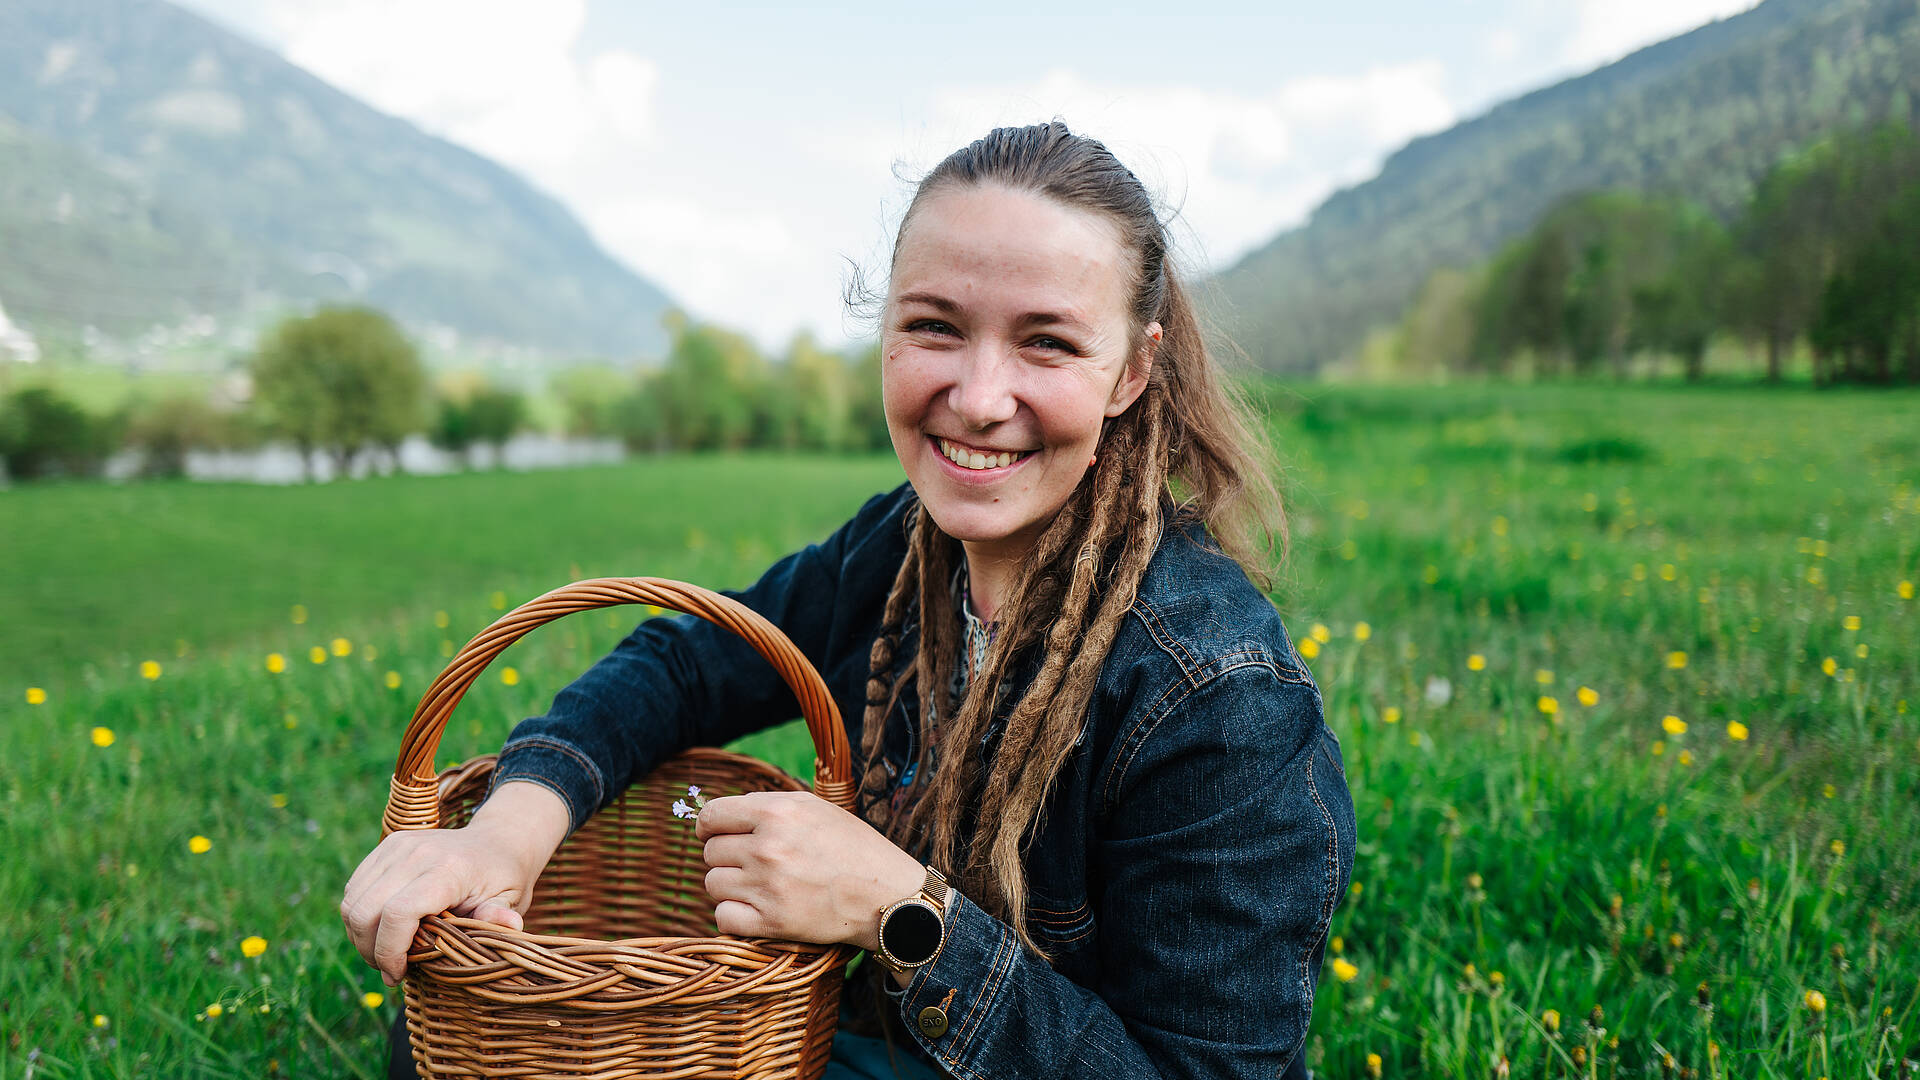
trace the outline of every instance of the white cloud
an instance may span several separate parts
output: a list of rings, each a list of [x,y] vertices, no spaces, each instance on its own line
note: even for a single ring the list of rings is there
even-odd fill
[[[1221,266],[1299,220],[1333,189],[1372,176],[1384,156],[1411,137],[1449,126],[1457,115],[1443,88],[1444,70],[1435,62],[1373,68],[1350,77],[1306,77],[1283,82],[1271,93],[1254,96],[1188,86],[1118,88],[1091,84],[1070,72],[1055,72],[1022,91],[964,90],[941,94],[936,101],[942,152],[997,125],[1061,118],[1077,131],[1100,138],[1176,211],[1202,250],[1189,253]]]
[[[847,255],[875,269],[909,191],[892,172],[899,162],[911,177],[992,126],[1060,117],[1111,146],[1181,218],[1190,256],[1217,268],[1302,218],[1333,189],[1371,176],[1384,156],[1411,136],[1443,128],[1456,118],[1439,61],[1369,68],[1350,76],[1284,79],[1268,94],[1237,93],[1189,84],[1106,85],[1062,69],[1023,86],[928,85],[900,98],[811,111],[771,96],[755,117],[752,140],[718,137],[742,121],[688,88],[661,86],[660,68],[638,52],[583,40],[587,0],[491,0],[477,10],[469,0],[268,0],[248,16],[293,61],[374,105],[513,167],[569,205],[608,249],[698,313],[747,330],[770,348],[805,327],[832,343],[861,328],[844,324],[838,298]]]
[[[656,71],[649,60],[626,51],[608,50],[579,63],[573,54],[586,19],[585,0],[491,0],[479,14],[467,0],[342,0],[321,5],[276,3],[269,17],[289,59],[380,108],[415,121],[421,127],[548,180],[609,131],[629,140],[647,136]]]
[[[1753,8],[1758,0],[1579,0],[1576,28],[1567,50],[1567,62],[1584,70],[1612,61],[1645,46],[1713,21]]]

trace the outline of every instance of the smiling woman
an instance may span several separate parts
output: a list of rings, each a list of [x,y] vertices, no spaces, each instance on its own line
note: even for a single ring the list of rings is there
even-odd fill
[[[834,535],[780,561],[737,598],[781,627],[824,675],[860,748],[858,814],[803,792],[713,798],[697,814],[717,928],[738,935],[853,944],[870,953],[846,994],[829,1077],[1305,1077],[1303,1047],[1329,921],[1348,883],[1356,838],[1339,746],[1323,719],[1319,693],[1261,588],[1284,527],[1265,449],[1221,379],[1168,254],[1166,232],[1140,182],[1100,144],[1053,124],[998,130],[949,156],[921,184],[897,235],[883,315],[883,405],[908,484],[874,499]],[[648,621],[506,741],[488,798],[463,830],[394,833],[365,859],[347,886],[340,910],[363,956],[397,979],[420,916],[448,908],[519,928],[540,872],[562,839],[665,758],[686,746],[719,744],[790,718],[797,706],[785,683],[725,631],[692,617]],[[398,1027],[393,1075],[412,1074]]]

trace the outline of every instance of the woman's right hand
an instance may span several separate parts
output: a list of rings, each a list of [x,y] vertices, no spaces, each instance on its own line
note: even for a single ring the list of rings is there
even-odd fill
[[[444,911],[522,929],[522,915],[530,905],[536,880],[567,833],[571,818],[561,797],[536,782],[502,782],[463,829],[400,830],[387,836],[359,865],[345,887],[339,910],[355,947],[369,964],[380,969],[387,985],[396,985],[405,971],[407,954],[422,917]]]

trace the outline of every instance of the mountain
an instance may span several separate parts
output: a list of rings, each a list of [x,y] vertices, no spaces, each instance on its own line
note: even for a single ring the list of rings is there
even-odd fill
[[[1616,187],[1686,197],[1728,217],[1744,206],[1757,179],[1784,156],[1837,128],[1892,116],[1910,121],[1920,93],[1920,4],[1913,0],[1768,0],[1754,9],[1649,47],[1594,72],[1515,99],[1444,132],[1415,140],[1389,158],[1376,178],[1333,195],[1306,222],[1246,256],[1216,280],[1229,309],[1226,328],[1260,366],[1281,371],[1312,371],[1352,350],[1372,327],[1395,321],[1432,271],[1443,266],[1471,267],[1532,226],[1550,208],[1575,192]]]
[[[258,46],[160,0],[0,0],[0,296],[15,320],[37,331],[86,327],[123,335],[197,314],[234,317],[314,300],[355,300],[383,308],[414,327],[450,327],[465,340],[563,354],[626,357],[663,351],[666,294],[607,255],[563,206],[499,165],[368,107]]]

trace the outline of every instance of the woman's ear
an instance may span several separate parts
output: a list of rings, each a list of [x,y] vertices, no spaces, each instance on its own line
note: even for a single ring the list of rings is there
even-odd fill
[[[1104,415],[1108,417],[1115,417],[1124,413],[1143,392],[1148,383],[1156,349],[1162,337],[1162,326],[1157,322],[1150,322],[1146,328],[1139,351],[1126,366],[1115,386]]]

